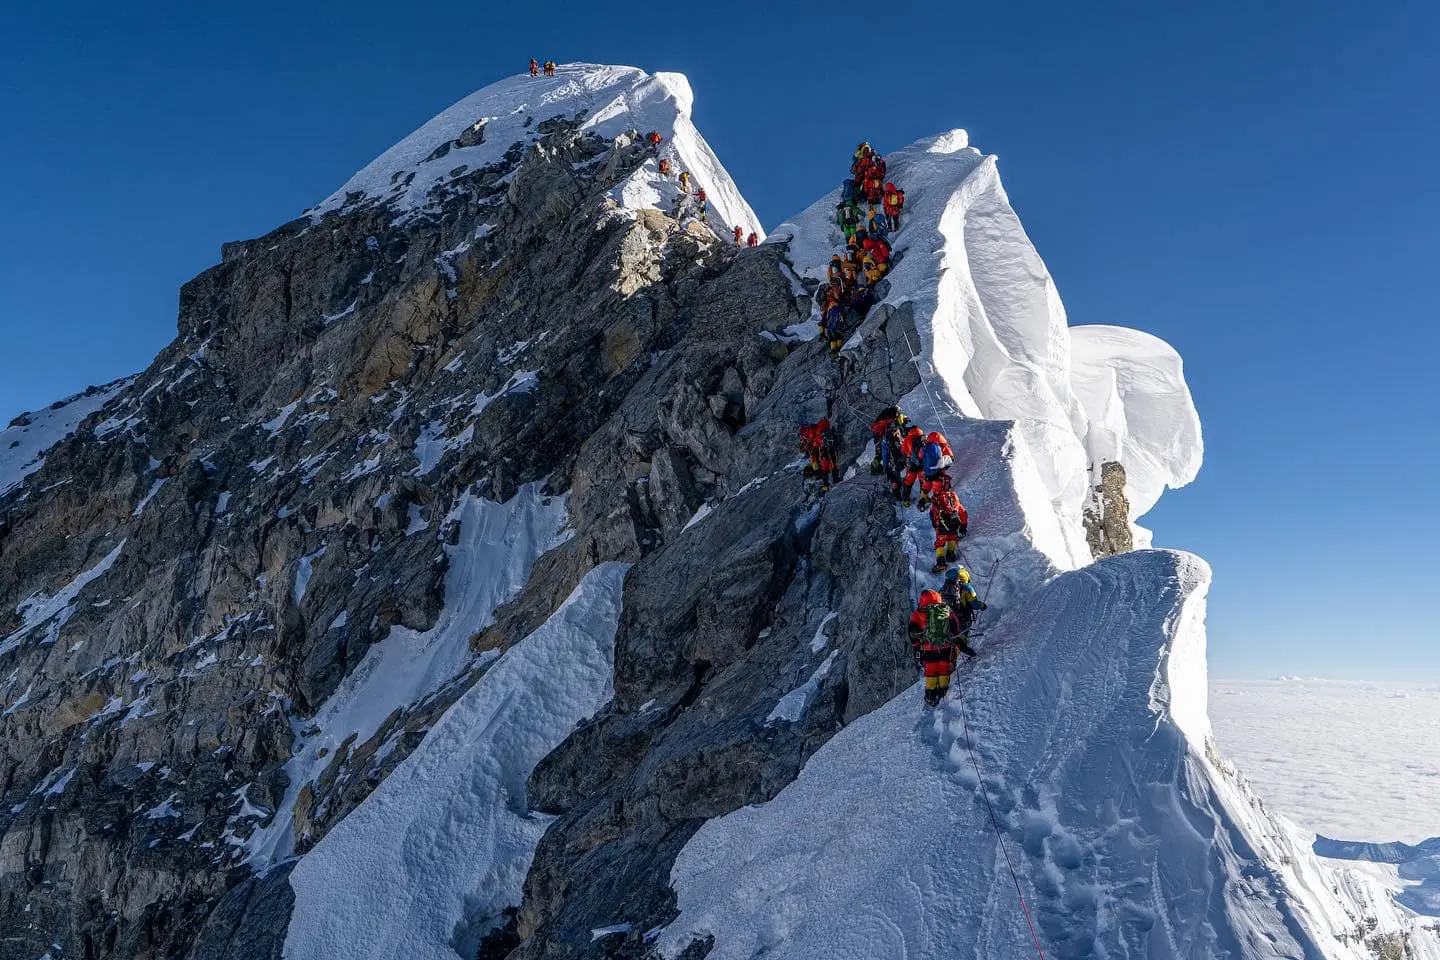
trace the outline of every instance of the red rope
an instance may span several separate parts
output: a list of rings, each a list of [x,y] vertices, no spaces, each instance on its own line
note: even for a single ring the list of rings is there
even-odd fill
[[[1031,937],[1039,957],[1044,960],[1045,955],[1019,882],[1017,873],[1004,841],[1004,837],[992,804],[984,784],[982,775],[971,742],[963,699],[963,696],[957,696],[967,748],[977,776],[978,784],[1000,847],[1007,863]]]

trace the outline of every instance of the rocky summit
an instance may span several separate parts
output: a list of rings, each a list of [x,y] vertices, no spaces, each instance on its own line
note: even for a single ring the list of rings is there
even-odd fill
[[[870,470],[872,419],[897,403],[956,447],[952,475],[972,517],[963,553],[1010,649],[1023,650],[1030,616],[1088,602],[1067,577],[1125,584],[1133,625],[1095,638],[1096,663],[1143,665],[1154,689],[1116,680],[1099,692],[1166,734],[1105,754],[1142,767],[1162,753],[1199,833],[1228,837],[1201,885],[1222,905],[1242,882],[1277,941],[1330,948],[1320,907],[1293,909],[1279,852],[1234,841],[1270,828],[1234,812],[1223,762],[1207,756],[1204,706],[1172,669],[1197,636],[1203,689],[1203,563],[1174,554],[1122,555],[1149,537],[1133,520],[1199,468],[1199,426],[1173,350],[1130,330],[1071,337],[1059,300],[986,158],[958,130],[891,154],[891,173],[910,192],[891,270],[835,355],[815,334],[816,294],[840,235],[833,192],[750,248],[730,236],[764,231],[692,121],[684,77],[584,64],[501,80],[443,112],[304,215],[262,237],[232,244],[181,291],[177,336],[144,372],[16,419],[0,440],[0,953],[5,958],[514,958],[809,956],[797,924],[761,906],[779,888],[733,906],[738,924],[768,931],[753,955],[703,910],[692,868],[708,837],[749,810],[773,810],[786,834],[783,803],[890,712],[926,724],[904,626],[920,588],[932,584],[929,518],[899,505]],[[1201,956],[1163,946],[1156,920],[1184,878],[1159,877],[1154,894],[1126,892],[1152,920],[1101,928],[1047,871],[1119,886],[1165,860],[1167,794],[1127,800],[1137,835],[1120,868],[1072,817],[1108,788],[1076,773],[1069,805],[1002,804],[1023,877],[1058,957],[1149,944],[1147,956]],[[943,897],[978,897],[1004,924],[977,922],[968,949],[998,957],[1025,943],[988,825],[963,855],[979,873]],[[837,431],[842,480],[823,495],[802,470],[796,430],[825,416]],[[1041,675],[1009,705],[997,690],[989,717],[1033,716],[1081,735],[1071,702]],[[906,948],[867,947],[867,956],[955,956],[961,949],[926,941],[873,895]],[[986,756],[998,772],[961,804],[1017,789],[998,733]],[[1214,915],[1207,944],[1246,943],[1234,904]],[[767,833],[740,833],[727,848],[784,863]],[[897,858],[914,856],[897,832],[868,839]],[[1074,857],[1043,837],[1074,837]]]

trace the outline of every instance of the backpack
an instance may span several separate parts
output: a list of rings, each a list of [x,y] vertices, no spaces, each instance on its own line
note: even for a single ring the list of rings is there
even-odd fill
[[[926,618],[926,623],[923,635],[924,644],[931,646],[943,646],[950,643],[950,624],[951,610],[947,604],[935,604],[925,608]]]

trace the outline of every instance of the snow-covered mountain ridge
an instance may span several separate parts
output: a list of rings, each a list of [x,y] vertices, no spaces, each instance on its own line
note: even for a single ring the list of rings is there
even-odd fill
[[[25,456],[0,509],[0,739],[7,755],[0,820],[0,923],[17,956],[370,957],[1022,956],[1031,947],[1014,886],[1024,891],[1048,956],[1374,957],[1404,936],[1422,958],[1433,941],[1372,887],[1341,885],[1208,745],[1202,616],[1209,571],[1197,557],[1149,549],[1114,557],[1095,529],[1125,527],[1200,466],[1200,429],[1175,351],[1141,332],[1068,325],[1053,283],[1010,206],[994,165],[957,130],[886,154],[909,199],[893,272],[836,366],[813,336],[811,292],[839,238],[830,195],[778,227],[761,247],[737,250],[712,231],[759,224],[691,120],[689,83],[675,75],[576,63],[552,78],[510,77],[458,102],[374,161],[302,219],[239,245],[182,291],[178,339],[146,370]],[[903,625],[928,572],[929,522],[892,504],[866,470],[870,418],[894,402],[955,446],[954,479],[972,517],[964,554],[990,604],[978,659],[937,712],[921,710]],[[830,412],[855,469],[821,500],[798,474],[795,427]],[[710,196],[709,225],[675,179],[681,168]]]

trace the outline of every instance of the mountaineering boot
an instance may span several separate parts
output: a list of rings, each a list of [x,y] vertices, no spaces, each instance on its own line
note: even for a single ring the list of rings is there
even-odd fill
[[[927,688],[924,695],[924,705],[928,708],[933,708],[939,703],[943,693],[939,688]]]
[[[932,572],[937,573],[943,573],[947,567],[947,562],[943,559],[937,559],[935,563],[932,567]]]
[[[917,509],[921,511],[928,509],[930,502],[927,494],[922,493],[917,505]]]

